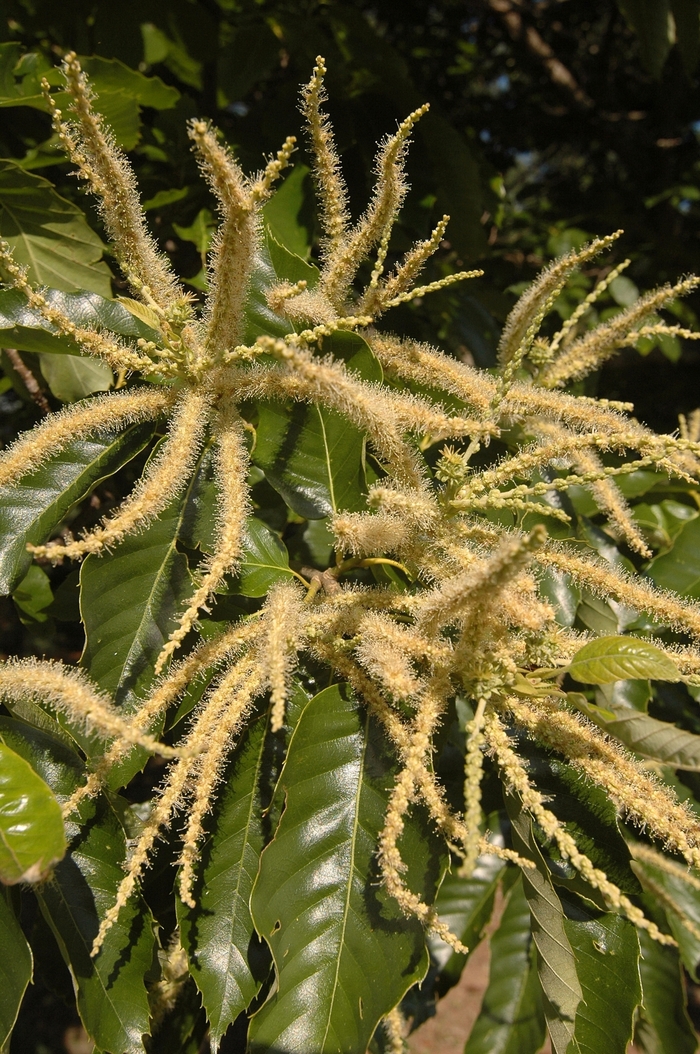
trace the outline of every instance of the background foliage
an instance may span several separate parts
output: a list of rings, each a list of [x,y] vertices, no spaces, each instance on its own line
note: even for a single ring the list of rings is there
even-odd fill
[[[319,52],[328,58],[330,107],[354,204],[367,200],[375,143],[401,116],[428,98],[433,109],[418,129],[410,165],[412,189],[393,248],[397,253],[427,234],[444,211],[453,217],[431,278],[480,262],[487,276],[467,290],[451,289],[394,314],[390,325],[490,367],[503,320],[517,292],[548,259],[594,236],[623,226],[631,267],[613,287],[602,312],[631,302],[640,291],[698,267],[700,99],[697,76],[700,30],[695,0],[659,3],[642,0],[511,0],[378,3],[223,2],[21,3],[10,0],[0,30],[0,232],[37,281],[57,290],[83,318],[108,310],[99,298],[124,290],[111,273],[103,232],[57,149],[38,84],[66,47],[81,53],[105,114],[134,163],[150,220],[166,252],[196,292],[206,281],[202,262],[214,227],[214,205],[198,177],[183,127],[188,117],[207,114],[217,122],[249,171],[297,125],[297,90]],[[135,831],[156,771],[134,781],[123,817],[103,809],[86,828],[80,851],[58,869],[58,883],[36,898],[23,897],[22,922],[32,939],[35,977],[11,1050],[59,1050],[59,1029],[43,1031],[49,1016],[59,1023],[73,976],[84,977],[82,1019],[100,1022],[99,1047],[134,1050],[150,1012],[140,979],[154,971],[153,916],[168,930],[174,923],[160,898],[165,859],[118,928],[131,928],[135,952],[122,975],[121,1005],[105,1010],[105,982],[125,934],[114,933],[113,951],[92,974],[79,924],[81,877],[108,896],[119,879],[126,821]],[[51,408],[110,386],[99,364],[79,362],[28,317],[15,293],[0,293],[2,439],[7,441]],[[469,1040],[467,1052],[537,1049],[545,1027],[538,1008],[529,912],[546,894],[507,871],[510,896],[494,945],[488,1009]],[[0,568],[13,599],[3,600],[0,626],[7,651],[78,659],[84,645],[70,569],[28,569],[23,543]],[[622,355],[588,383],[602,395],[632,400],[641,419],[668,431],[697,404],[699,363],[695,349],[671,342]],[[678,786],[696,808],[699,726],[686,694],[638,676],[581,703],[633,747],[653,732],[658,717],[674,720],[687,737],[656,745],[654,756],[683,769]],[[74,444],[51,515],[56,523],[70,510],[72,531],[92,525],[128,491],[153,437],[147,426],[136,426],[118,440]],[[650,572],[655,581],[689,596],[700,596],[699,524],[693,497],[648,478],[637,481],[635,515],[660,549]],[[220,619],[257,597],[293,562],[328,552],[328,540],[302,507],[280,543],[276,535],[287,512],[262,476],[256,497],[260,512],[240,581],[220,601]],[[677,952],[645,945],[641,983],[650,995],[639,1029],[644,1050],[693,1051],[697,1045],[686,1014]],[[76,786],[81,765],[60,727],[43,727],[15,740],[7,723],[0,748],[41,773],[56,792]],[[449,876],[440,892],[440,912],[469,945],[477,940],[492,907],[503,864],[488,858],[466,887]],[[303,147],[294,170],[265,216],[278,241],[306,258],[317,237]],[[694,887],[635,862],[647,888],[661,888],[693,926],[648,903],[679,941],[681,962],[694,980],[700,955],[700,901]],[[584,911],[574,889],[565,917],[548,920],[576,948],[588,935],[629,964],[636,936],[626,923]],[[618,981],[601,954],[581,982],[591,1007],[591,1033],[580,1049],[603,1051],[594,1023],[618,1011]],[[551,584],[562,611],[602,635],[623,630],[625,614],[557,581]],[[152,1049],[197,1050],[206,1028],[192,984]],[[607,820],[600,802],[577,801],[569,772],[543,755],[532,759],[580,828]],[[464,960],[435,942],[433,966],[416,1021],[458,977]],[[152,548],[176,592],[187,567],[167,517],[153,527]],[[266,839],[224,803],[228,853],[259,853]],[[8,1031],[32,965],[26,950],[2,990],[0,1024]],[[253,726],[230,783],[251,781],[262,750],[264,729]],[[319,476],[300,451],[297,464],[275,462],[275,449],[257,455],[268,477]],[[120,585],[88,560],[83,579],[88,600]],[[593,286],[593,268],[569,287],[556,307],[564,318]],[[12,889],[0,893],[0,929],[17,948],[26,948],[15,932]],[[106,328],[130,336],[144,324],[113,304]],[[20,509],[2,510],[8,522],[43,533],[30,500]],[[448,779],[451,753],[469,715],[455,713],[440,760]],[[606,545],[582,494],[574,512],[593,544]],[[207,524],[196,523],[178,536],[186,548],[206,550]],[[225,870],[212,853],[209,896],[226,898]],[[129,625],[126,605],[119,641],[147,640],[154,626]],[[275,1025],[273,1005],[255,1022],[260,1050]],[[248,999],[260,988],[264,965],[239,978]],[[113,689],[125,669],[118,661],[99,675]],[[305,707],[303,733],[313,742],[315,713]],[[514,806],[510,819],[525,841],[532,838]],[[356,717],[335,700],[350,737]],[[607,816],[610,854],[621,839]],[[257,889],[261,916],[274,891]],[[197,983],[216,985],[204,960]],[[632,893],[640,892],[633,873],[619,865]],[[694,323],[693,301],[679,310],[683,321]],[[50,831],[55,801],[41,801]],[[368,795],[386,793],[376,773]],[[320,711],[334,702],[319,695],[313,705]],[[40,386],[32,393],[25,367]],[[90,502],[73,504],[90,489]],[[197,479],[206,487],[206,463]]]

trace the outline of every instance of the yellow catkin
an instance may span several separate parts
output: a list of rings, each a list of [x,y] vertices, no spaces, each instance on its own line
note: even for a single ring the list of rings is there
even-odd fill
[[[303,624],[304,610],[298,585],[283,583],[272,588],[268,596],[264,614],[265,629],[259,645],[262,664],[270,691],[271,713],[271,729],[274,733],[283,727],[289,682],[303,638]]]
[[[184,741],[188,753],[170,768],[166,782],[162,789],[151,813],[133,848],[126,865],[126,874],[119,886],[115,902],[104,915],[92,947],[91,956],[95,957],[99,952],[108,933],[118,919],[120,913],[133,894],[143,871],[148,865],[150,853],[163,826],[167,824],[175,810],[193,791],[210,743],[224,720],[230,693],[215,693],[213,699],[201,707],[194,725]],[[244,657],[235,669],[227,675],[229,688],[236,677],[241,683],[252,675],[253,661]]]
[[[485,741],[482,728],[487,701],[483,698],[478,701],[474,717],[466,726],[466,748],[464,772],[464,821],[467,832],[467,840],[465,846],[465,856],[459,872],[462,877],[470,878],[476,865],[481,843],[480,825],[482,816],[481,803],[481,783],[483,772],[483,748]]]
[[[543,805],[544,797],[531,785],[524,763],[511,747],[508,736],[497,715],[493,712],[485,716],[484,729],[486,740],[496,759],[507,785],[517,792],[525,807],[542,829],[546,837],[555,843],[562,856],[571,863],[586,881],[603,895],[610,909],[622,911],[636,926],[647,931],[652,938],[662,944],[675,945],[675,940],[660,931],[656,924],[646,918],[641,910],[626,897],[601,869],[595,867],[587,856],[579,851],[575,841],[552,812]]]
[[[498,354],[500,364],[507,364],[517,355],[527,332],[533,322],[543,310],[543,305],[552,302],[563,288],[568,278],[574,270],[609,246],[621,235],[623,231],[618,231],[611,235],[595,240],[580,250],[574,250],[555,261],[544,270],[520,298],[507,319],[499,345]]]
[[[205,319],[207,331],[206,348],[219,361],[225,350],[236,346],[242,335],[243,309],[248,290],[249,280],[261,234],[261,220],[248,181],[229,150],[218,142],[214,130],[205,121],[193,121],[188,128],[203,172],[218,200],[223,219],[213,241],[209,261],[209,291]]]
[[[190,472],[201,447],[209,408],[209,399],[205,393],[186,391],[175,410],[166,440],[156,457],[152,460],[131,494],[122,504],[114,515],[79,541],[64,543],[56,542],[30,548],[35,554],[59,562],[66,558],[75,559],[92,552],[99,552],[119,542],[127,535],[141,529],[158,516],[185,486]]]
[[[167,411],[172,403],[172,394],[158,390],[137,390],[132,392],[118,393],[96,397],[88,402],[65,408],[51,415],[30,431],[24,434],[0,454],[0,487],[10,486],[24,476],[36,470],[53,455],[59,454],[73,440],[92,435],[99,435],[122,429],[127,425],[156,419]]]
[[[516,721],[546,746],[560,752],[589,778],[604,789],[615,805],[625,813],[631,821],[663,842],[666,847],[682,855],[689,865],[700,868],[700,824],[691,812],[678,801],[672,790],[652,778],[621,745],[615,743],[584,719],[559,708],[545,699],[536,704],[509,698],[508,707]]]
[[[147,731],[155,722],[182,694],[188,686],[209,669],[215,669],[226,660],[233,660],[250,640],[259,633],[259,625],[256,619],[230,629],[214,640],[201,643],[186,659],[171,668],[167,677],[161,679],[133,717],[134,725],[142,731]],[[131,749],[130,744],[117,739],[110,747],[84,785],[76,790],[63,806],[64,817],[70,816],[83,800],[99,793],[109,772]]]
[[[126,158],[116,145],[112,133],[105,129],[103,119],[92,107],[90,90],[75,54],[71,52],[65,56],[63,68],[75,120],[68,125],[62,121],[60,112],[54,107],[54,124],[65,149],[78,168],[80,176],[87,180],[100,202],[100,210],[119,261],[128,276],[134,276],[151,289],[160,306],[169,307],[181,297],[176,280],[165,257],[160,253],[148,231],[138,195],[135,178]]]
[[[0,696],[17,703],[25,701],[48,702],[59,711],[84,722],[86,727],[108,737],[117,737],[122,741],[168,758],[182,757],[184,749],[167,746],[141,730],[132,722],[120,716],[107,696],[93,687],[82,670],[51,661],[10,659],[0,666]]]
[[[205,564],[199,586],[188,602],[177,629],[173,632],[160,654],[156,666],[156,673],[160,672],[168,659],[179,646],[196,621],[199,612],[220,584],[227,573],[233,571],[243,552],[243,535],[249,504],[246,481],[248,469],[248,457],[243,428],[239,418],[232,414],[232,419],[219,422],[216,432],[217,442],[215,452],[216,480],[219,505],[215,551]]]
[[[388,1045],[387,1049],[390,1054],[403,1054],[406,1048],[404,1040],[406,1033],[406,1022],[399,1008],[397,1007],[384,1017],[383,1022],[384,1029],[387,1035]]]
[[[179,861],[180,868],[179,885],[181,900],[189,907],[196,908],[193,892],[195,868],[199,855],[199,848],[204,835],[203,821],[214,804],[214,791],[221,778],[223,768],[234,737],[240,730],[256,696],[265,684],[261,662],[252,660],[246,677],[242,679],[238,668],[224,678],[207,705],[218,711],[218,698],[225,699],[225,709],[215,728],[211,731],[206,751],[202,756],[196,781]]]

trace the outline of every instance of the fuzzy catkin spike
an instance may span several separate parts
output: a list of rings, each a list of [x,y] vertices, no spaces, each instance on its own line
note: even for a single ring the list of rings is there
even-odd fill
[[[200,450],[209,409],[209,400],[205,394],[186,391],[175,409],[168,436],[159,453],[150,463],[144,475],[130,496],[122,504],[117,512],[100,527],[89,533],[81,540],[64,544],[56,542],[41,546],[30,546],[34,554],[59,563],[65,558],[76,559],[91,553],[98,553],[119,542],[127,535],[141,529],[158,516],[184,487],[189,473]]]
[[[492,712],[485,717],[484,732],[488,746],[495,756],[507,785],[518,794],[525,808],[537,822],[548,839],[555,843],[561,855],[573,865],[589,885],[601,892],[611,910],[622,911],[634,925],[647,931],[650,937],[661,944],[676,945],[675,940],[659,930],[656,924],[646,918],[641,910],[626,897],[601,869],[595,867],[587,856],[579,851],[575,841],[552,812],[543,805],[544,798],[531,784],[524,763],[511,747],[507,734],[497,715]]]
[[[156,673],[160,673],[168,659],[178,648],[196,621],[199,612],[220,584],[224,576],[234,569],[243,552],[243,533],[249,505],[246,481],[248,470],[248,456],[242,424],[234,410],[217,423],[215,456],[217,492],[220,500],[220,517],[217,526],[216,549],[205,564],[200,583],[179,620],[179,624],[160,653],[156,666]]]
[[[221,361],[226,350],[234,349],[242,335],[244,305],[248,290],[249,280],[261,234],[261,223],[257,207],[263,194],[253,195],[250,185],[229,149],[220,144],[213,129],[207,122],[196,120],[191,122],[188,130],[203,173],[219,203],[223,221],[213,240],[209,262],[209,292],[205,317],[207,350],[215,361]]]
[[[557,260],[544,270],[520,298],[507,319],[499,345],[498,354],[500,365],[506,365],[517,355],[527,332],[543,309],[543,304],[552,303],[563,287],[571,273],[585,262],[610,246],[623,232],[619,230],[611,235],[595,240],[580,250],[574,250]]]
[[[303,621],[305,613],[299,587],[295,584],[282,583],[273,588],[269,593],[264,615],[265,632],[260,645],[261,660],[270,690],[271,714],[271,732],[277,732],[283,727],[289,682],[303,638]]]
[[[325,59],[318,55],[311,80],[301,91],[301,109],[306,119],[315,161],[314,171],[320,202],[320,219],[325,238],[325,255],[332,255],[342,243],[350,222],[347,188],[342,173],[341,166],[329,120],[320,108],[327,98],[323,83],[326,72]]]
[[[88,402],[66,407],[46,418],[32,430],[23,434],[9,447],[0,454],[0,487],[10,487],[24,476],[35,471],[52,456],[58,454],[78,436],[101,435],[140,422],[156,420],[172,406],[173,397],[170,392],[152,389],[136,389],[133,391],[94,397]]]
[[[92,93],[75,54],[71,52],[64,57],[63,70],[76,121],[66,124],[45,88],[53,109],[55,129],[66,151],[78,168],[80,176],[89,182],[93,191],[100,199],[99,207],[120,264],[127,276],[133,276],[150,289],[159,305],[165,309],[176,307],[183,294],[166,259],[160,252],[148,231],[138,195],[134,174],[126,158],[116,145],[112,132],[105,129],[102,117],[92,108]]]
[[[117,738],[121,741],[167,758],[178,758],[184,755],[183,748],[169,747],[143,731],[134,723],[122,717],[103,693],[93,687],[82,670],[47,660],[42,662],[32,659],[10,659],[0,667],[0,696],[18,703],[23,701],[48,702],[58,710],[83,722],[86,728],[97,731],[103,735]]]

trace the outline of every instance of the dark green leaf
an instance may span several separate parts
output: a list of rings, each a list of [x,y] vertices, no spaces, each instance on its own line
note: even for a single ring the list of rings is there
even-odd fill
[[[474,1025],[464,1050],[464,1054],[533,1054],[540,1049],[545,1035],[545,1022],[540,995],[534,943],[532,937],[529,903],[520,880],[513,887],[499,926],[490,942],[491,958],[489,984],[484,996],[481,1012]]]
[[[308,258],[311,239],[311,230],[305,225],[300,216],[306,196],[310,173],[308,166],[298,163],[264,207],[265,221],[277,242],[302,259]]]
[[[683,864],[666,858],[661,854],[646,852],[643,858],[635,860],[634,867],[644,887],[658,903],[664,907],[670,930],[677,941],[682,960],[690,975],[697,981],[700,962],[700,882],[695,874],[687,869]],[[658,856],[658,863],[653,859]]]
[[[477,864],[470,878],[460,877],[457,866],[447,873],[441,885],[435,905],[440,918],[471,952],[481,940],[484,929],[491,917],[496,893],[505,864],[496,855],[484,854],[478,858]],[[432,959],[439,969],[441,989],[457,983],[466,959],[464,955],[456,952],[436,935],[431,934],[428,938]]]
[[[44,353],[40,355],[41,370],[53,395],[62,402],[75,402],[95,392],[107,391],[112,387],[114,380],[112,369],[105,363],[96,359],[67,354],[58,356]]]
[[[573,626],[581,597],[581,591],[568,574],[551,569],[546,569],[540,577],[539,584],[539,591],[553,606],[556,620],[560,625],[569,627]]]
[[[665,61],[672,44],[669,29],[669,7],[668,0],[618,0],[618,5],[639,38],[642,61],[651,74],[656,78],[660,78]]]
[[[250,279],[248,295],[246,301],[244,343],[252,345],[258,336],[265,335],[276,337],[283,336],[294,329],[289,320],[273,312],[268,303],[267,292],[279,282],[287,280],[285,275],[278,275],[270,253],[269,245],[274,240],[268,232],[257,253],[253,270]],[[303,266],[309,268],[303,261],[299,260]]]
[[[138,108],[145,106],[160,110],[174,108],[180,96],[174,87],[167,85],[157,76],[146,77],[140,72],[130,68],[117,59],[108,59],[96,56],[82,58],[81,63],[96,92],[95,108],[102,113],[113,132],[119,145],[129,151],[139,142],[141,125]]]
[[[264,762],[267,719],[266,714],[252,724],[226,775],[223,792],[214,812],[209,838],[202,848],[202,863],[198,878],[196,896],[199,905],[192,911],[178,902],[177,906],[183,944],[188,954],[191,971],[200,990],[210,1025],[210,1040],[215,1051],[227,1028],[250,1003],[260,987],[260,959],[265,960],[261,955],[250,912],[249,902],[264,842],[260,793]]]
[[[671,590],[685,596],[700,597],[700,517],[687,522],[678,534],[671,550],[655,558],[649,565],[647,571],[648,575],[659,587]]]
[[[577,972],[574,953],[565,931],[563,909],[551,882],[549,872],[535,839],[530,818],[523,809],[519,798],[511,792],[505,798],[512,824],[513,847],[522,855],[534,861],[536,865],[534,869],[523,869],[523,883],[532,918],[532,934],[538,953],[538,973],[543,995],[545,1015],[555,1054],[567,1054],[570,1042],[574,1039],[576,1013],[582,998],[582,991]]]
[[[255,463],[263,469],[268,480],[294,511],[308,519],[321,519],[338,510],[358,511],[365,507],[365,487],[363,467],[364,441],[362,433],[340,415],[324,408],[298,404],[289,412],[281,404],[263,403],[259,408],[256,446],[252,456]]]
[[[76,438],[59,453],[48,459],[40,469],[25,477],[16,485],[4,490],[0,510],[0,535],[4,542],[0,554],[0,593],[11,592],[24,575],[31,562],[31,555],[26,550],[27,543],[38,544],[44,543],[72,505],[80,500],[101,480],[121,468],[144,447],[153,433],[153,425],[145,424],[133,426],[118,434],[110,433],[96,438]]]
[[[48,786],[26,761],[5,744],[0,744],[0,882],[10,885],[20,882],[36,883],[47,877],[52,868],[65,854],[66,842],[60,806]]]
[[[111,292],[109,268],[101,261],[103,246],[99,238],[88,225],[82,211],[77,207],[57,194],[48,180],[26,172],[12,161],[1,161],[0,166],[0,235],[12,248],[17,262],[28,267],[31,281],[61,290],[90,290],[108,298]]]
[[[645,641],[634,637],[608,636],[589,642],[575,654],[567,670],[576,681],[592,684],[608,684],[618,680],[646,678],[669,681],[680,681],[680,674],[675,665],[660,649]]]
[[[678,952],[675,948],[664,946],[653,940],[642,929],[639,933],[642,954],[640,965],[643,999],[635,1042],[644,1054],[696,1054],[699,1042],[687,1012],[685,986]]]
[[[608,703],[604,707],[591,703],[580,693],[569,693],[569,700],[597,725],[621,741],[630,749],[640,755],[668,765],[690,771],[700,771],[700,736],[685,731],[668,722],[662,721],[624,705]]]
[[[335,358],[343,360],[349,369],[367,382],[381,382],[383,378],[383,369],[370,346],[359,334],[347,330],[335,332],[323,340],[323,351],[332,354]]]
[[[25,991],[32,977],[33,963],[31,950],[14,912],[10,891],[0,888],[0,947],[2,951],[0,958],[0,1048],[5,1049],[5,1044],[13,1029]]]
[[[276,237],[274,231],[268,228],[266,232],[266,247],[278,281],[286,281],[292,284],[301,281],[306,281],[309,289],[313,288],[319,280],[319,271],[316,266],[307,262],[305,257],[308,251],[308,247],[302,253],[298,253],[287,246]],[[266,217],[268,209],[276,199],[274,197],[266,207]]]
[[[45,622],[48,617],[46,610],[53,602],[53,594],[49,578],[43,569],[35,565],[29,568],[25,576],[13,592],[12,597],[20,613],[20,619],[27,615],[30,621]]]
[[[98,806],[87,801],[80,810],[85,826],[69,825],[73,835],[69,853],[56,868],[51,881],[36,891],[43,913],[56,938],[62,954],[71,971],[75,985],[78,1010],[86,1030],[100,1050],[128,1054],[143,1054],[142,1035],[149,1031],[148,995],[143,979],[152,967],[155,942],[153,917],[138,894],[125,906],[96,960],[89,955],[101,918],[114,902],[123,873],[122,864],[127,850],[123,829],[110,805],[103,798]],[[62,802],[84,781],[84,766],[75,752],[54,737],[20,722],[0,718],[0,734],[47,782]]]
[[[307,705],[293,734],[280,783],[286,794],[286,806],[274,838],[264,851],[251,902],[255,926],[271,947],[278,978],[277,990],[250,1022],[251,1051],[301,1052],[314,1050],[314,1054],[364,1051],[381,1017],[397,1004],[409,987],[424,976],[428,963],[423,933],[418,920],[403,918],[395,902],[382,892],[373,865],[376,841],[383,824],[394,767],[379,729],[361,712],[346,685],[329,687]],[[425,878],[431,863],[429,829],[410,819],[402,846],[403,857],[411,866],[407,878],[428,901],[433,900],[435,876]]]
[[[576,968],[583,995],[576,1014],[574,1041],[577,1054],[625,1054],[632,1036],[634,1015],[642,995],[639,971],[639,941],[635,927],[628,919],[613,913],[601,913],[592,911],[578,899],[574,902],[567,899],[564,928],[575,957]]]

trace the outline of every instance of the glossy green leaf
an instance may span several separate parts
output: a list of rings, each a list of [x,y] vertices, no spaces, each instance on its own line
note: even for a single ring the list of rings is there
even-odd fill
[[[303,254],[299,254],[280,242],[272,230],[268,228],[266,234],[266,244],[270,259],[278,280],[293,283],[305,280],[308,288],[313,288],[318,282],[320,272],[314,264],[308,263]],[[275,199],[274,196],[266,207],[266,211]]]
[[[642,891],[632,868],[629,848],[620,831],[616,808],[604,791],[590,781],[581,779],[580,771],[529,739],[521,737],[518,743],[518,753],[527,763],[528,773],[540,792],[544,794],[550,809],[573,837],[580,850],[626,894],[635,895]],[[595,899],[597,895],[584,881],[573,866],[550,854],[549,847],[538,843],[557,888],[562,886],[590,899]]]
[[[523,883],[531,914],[533,938],[538,952],[538,974],[542,990],[544,1010],[554,1054],[566,1054],[574,1037],[576,1014],[583,995],[576,968],[575,956],[564,927],[564,915],[561,903],[555,891],[546,865],[535,840],[530,817],[523,809],[520,799],[513,793],[507,793],[506,802],[512,825],[513,847],[522,855],[532,860],[536,866],[532,869],[523,869]]]
[[[668,722],[662,721],[624,705],[606,703],[605,708],[589,702],[579,693],[569,693],[569,700],[597,725],[611,735],[617,738],[635,753],[673,767],[691,771],[700,771],[700,736],[685,731]]]
[[[661,650],[646,641],[632,637],[610,636],[591,641],[576,653],[569,666],[568,671],[573,679],[587,684],[608,684],[617,680],[646,678],[669,681],[680,681],[680,674],[675,665]]]
[[[364,438],[361,432],[335,412],[321,407],[296,404],[289,412],[280,404],[264,403],[259,406],[256,447],[252,455],[253,461],[265,471],[266,478],[294,511],[308,519],[321,519],[338,510],[359,511],[365,507],[364,454]]]
[[[490,942],[491,957],[489,983],[484,996],[480,1014],[475,1023],[464,1049],[464,1054],[533,1054],[540,1049],[545,1036],[545,1021],[541,1000],[531,922],[529,903],[524,891],[522,881],[518,880],[512,890],[499,926]]]
[[[696,1054],[699,1042],[687,1012],[685,986],[678,952],[675,948],[664,946],[651,939],[645,931],[639,931],[642,955],[640,964],[643,1000],[634,1044],[645,1054]]]
[[[681,862],[669,861],[667,866],[660,854],[658,865],[648,858],[635,860],[634,867],[644,887],[657,902],[661,902],[671,931],[676,940],[683,963],[693,979],[698,980],[698,969],[700,965],[700,882],[694,872],[687,870]]]
[[[3,743],[0,747],[0,882],[10,885],[20,882],[36,883],[47,877],[56,863],[62,859],[66,850],[66,840],[60,807],[50,789],[25,760]]]
[[[182,943],[188,954],[190,969],[200,991],[210,1026],[210,1040],[214,1052],[227,1028],[250,1003],[267,973],[266,956],[259,947],[250,911],[249,903],[263,845],[261,786],[265,778],[267,714],[252,724],[225,776],[223,792],[214,810],[208,839],[202,848],[202,864],[196,888],[197,909],[188,909],[178,900],[177,907]]]
[[[28,307],[25,297],[15,289],[0,290],[0,346],[41,353],[77,354],[80,350],[76,344],[67,338],[54,335],[52,328],[39,314]],[[155,336],[154,331],[137,319],[117,300],[109,300],[92,292],[67,293],[51,289],[46,292],[46,298],[50,305],[66,314],[76,326],[103,329],[134,340],[140,337],[150,339]]]
[[[141,533],[129,536],[113,548],[107,557],[90,555],[81,567],[81,611],[86,633],[86,643],[81,661],[93,680],[119,702],[147,687],[152,678],[155,662],[170,633],[177,626],[177,617],[185,600],[193,590],[185,556],[177,551],[177,540],[185,516],[191,486],[169,504],[165,511]]]
[[[113,370],[105,363],[96,359],[68,354],[57,356],[53,354],[41,353],[40,358],[41,369],[53,395],[63,402],[74,402],[96,392],[108,391],[114,383]]]
[[[23,621],[28,617],[29,621],[44,622],[48,617],[46,610],[53,602],[53,594],[49,578],[45,571],[37,565],[29,566],[27,573],[13,592],[12,597],[18,609],[18,613]]]
[[[620,706],[632,708],[645,713],[652,696],[650,680],[633,679],[616,681],[611,684],[600,686],[596,694],[596,701],[603,707],[609,706],[613,708]]]
[[[58,195],[48,180],[26,172],[12,161],[0,161],[0,235],[11,247],[17,262],[28,267],[31,281],[61,290],[90,290],[108,298],[111,294],[110,271],[102,260],[103,244],[89,226],[82,211],[76,206]]]
[[[368,382],[381,382],[383,378],[383,369],[367,341],[360,334],[350,331],[337,331],[324,339],[322,347],[323,353],[330,353],[333,357],[344,361],[349,370]]]
[[[130,68],[116,58],[109,59],[99,56],[81,57],[81,62],[96,92],[95,108],[102,113],[113,132],[119,145],[129,151],[139,142],[141,125],[139,111],[141,105],[161,110],[174,108],[181,94],[173,87],[165,84],[158,76],[145,76],[140,72]]]
[[[99,804],[85,802],[81,808],[82,827],[68,824],[71,841],[69,853],[56,868],[50,882],[35,890],[44,916],[50,926],[73,977],[79,1014],[86,1030],[100,1050],[128,1054],[143,1054],[142,1035],[149,1031],[148,996],[144,980],[152,968],[155,943],[153,917],[138,893],[126,904],[96,960],[89,955],[102,916],[113,903],[123,874],[122,864],[126,853],[126,837],[115,812],[104,798]],[[0,718],[0,736],[46,781],[62,803],[85,779],[84,764],[72,749],[47,733],[13,720]]]
[[[651,505],[643,503],[634,506],[633,512],[634,518],[642,529],[653,546],[668,549],[673,545],[674,540],[683,528],[689,521],[697,518],[699,514],[697,510],[686,504],[671,500],[667,500]]]
[[[684,596],[700,597],[700,517],[687,522],[678,534],[671,550],[655,558],[647,568],[648,575],[659,587],[672,590]]]
[[[113,433],[93,438],[75,438],[59,453],[48,459],[38,470],[22,478],[18,484],[3,490],[0,502],[0,535],[2,542],[0,553],[0,593],[10,593],[23,577],[32,559],[26,548],[27,543],[38,544],[45,542],[73,504],[81,500],[97,483],[123,466],[143,448],[153,434],[153,425],[134,425],[119,433]]]
[[[17,918],[12,904],[10,891],[0,888],[0,947],[2,951],[0,958],[0,1049],[5,1049],[5,1044],[13,1029],[25,991],[32,977],[33,965],[32,953]]]
[[[483,932],[491,917],[496,893],[505,865],[496,855],[484,854],[478,858],[476,866],[470,878],[461,877],[457,866],[447,873],[440,887],[435,907],[440,918],[471,952],[482,938]],[[435,934],[428,934],[428,940],[432,960],[438,967],[440,974],[440,985],[442,990],[458,981],[466,959],[466,955],[456,952]]]
[[[574,1038],[576,1054],[625,1054],[633,1031],[634,1014],[642,995],[639,971],[639,941],[635,926],[621,915],[593,911],[578,898],[574,902],[565,899],[564,929],[572,949],[583,996],[576,1013]]]
[[[264,205],[265,222],[278,243],[304,260],[308,257],[311,240],[310,225],[304,223],[301,214],[310,180],[310,169],[305,164],[296,164],[292,170],[269,201]]]
[[[270,244],[275,241],[270,233],[266,231],[266,235],[256,255],[255,263],[249,282],[249,289],[245,307],[245,320],[244,343],[251,344],[261,335],[279,337],[293,331],[294,327],[288,319],[275,313],[268,304],[267,292],[279,282],[288,280],[284,273],[278,274],[270,252]],[[310,267],[300,260],[304,267]]]
[[[553,605],[556,620],[560,625],[569,627],[573,626],[581,597],[581,590],[568,574],[547,568],[540,577],[538,585],[541,595]]]
[[[346,685],[328,687],[307,705],[293,733],[280,782],[287,802],[274,838],[263,853],[251,903],[255,926],[271,947],[277,974],[277,989],[250,1023],[250,1051],[309,1052],[320,1054],[364,1051],[379,1021],[426,972],[428,962],[423,933],[417,920],[404,918],[395,902],[381,890],[373,861],[395,769],[380,730],[363,714]],[[410,867],[407,878],[429,902],[434,898],[435,860],[431,860],[429,827],[409,819],[401,849]]]
[[[244,540],[245,550],[239,573],[232,587],[232,591],[250,597],[264,597],[275,582],[291,579],[292,572],[289,566],[289,559],[286,547],[276,534],[261,521],[254,517],[250,517],[246,524]]]

